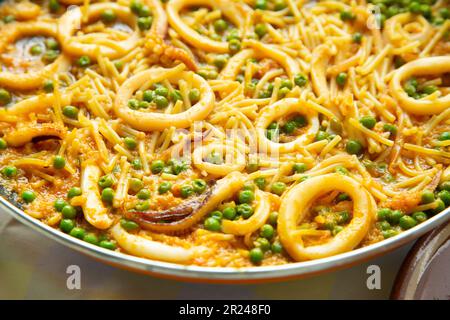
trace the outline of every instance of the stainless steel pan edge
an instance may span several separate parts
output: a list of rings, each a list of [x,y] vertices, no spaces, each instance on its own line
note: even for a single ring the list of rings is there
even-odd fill
[[[278,266],[255,267],[245,268],[222,268],[191,266],[187,266],[146,259],[104,249],[77,239],[49,226],[26,214],[2,197],[0,197],[0,209],[12,216],[29,227],[66,246],[92,257],[123,268],[162,276],[195,281],[226,282],[264,282],[264,280],[281,280],[287,278],[303,277],[340,268],[384,254],[415,239],[450,219],[450,207],[417,226],[394,237],[375,244],[331,257],[311,261],[294,263]]]

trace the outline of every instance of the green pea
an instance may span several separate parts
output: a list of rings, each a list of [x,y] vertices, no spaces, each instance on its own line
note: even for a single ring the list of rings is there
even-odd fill
[[[268,220],[270,224],[274,226],[277,225],[278,217],[278,212],[274,211],[270,213]]]
[[[150,29],[153,21],[153,18],[150,16],[146,17],[139,17],[137,21],[138,27],[141,31],[144,31]]]
[[[120,224],[122,228],[128,231],[130,231],[135,230],[139,228],[139,225],[135,222],[134,221],[125,219],[121,219]]]
[[[67,205],[67,202],[62,199],[56,199],[54,203],[54,207],[56,211],[61,212],[63,208]]]
[[[442,211],[446,208],[445,204],[441,199],[437,199],[436,201],[436,205],[437,205],[435,209],[432,210],[432,213],[436,214],[441,212]]]
[[[296,173],[304,173],[307,169],[307,165],[304,163],[295,163],[293,166],[293,171]]]
[[[170,95],[170,99],[175,102],[179,100],[182,101],[183,99],[180,91],[178,90],[172,90],[169,95]]]
[[[106,249],[111,250],[115,250],[117,247],[115,243],[111,241],[105,240],[101,241],[100,240],[99,246]]]
[[[142,180],[135,178],[131,178],[129,181],[129,186],[132,191],[136,193],[140,191],[144,186]]]
[[[114,190],[112,188],[106,187],[108,188],[103,189],[101,195],[102,200],[107,203],[111,204],[113,201],[115,194]]]
[[[439,11],[440,16],[444,19],[450,19],[450,9],[448,8],[441,8]]]
[[[250,250],[249,254],[249,258],[250,260],[253,264],[257,264],[261,263],[264,257],[264,255],[263,251],[259,248],[254,248]]]
[[[425,86],[422,91],[426,94],[429,95],[437,91],[439,89],[436,86],[432,85],[427,85],[429,86]]]
[[[83,67],[81,68],[88,67],[91,63],[91,61],[89,57],[87,56],[81,56],[77,61],[78,66]]]
[[[289,95],[290,89],[287,87],[284,87],[280,88],[278,92],[278,97],[280,98],[284,98],[288,93]]]
[[[6,177],[10,178],[16,176],[18,172],[16,167],[12,166],[7,166],[2,169],[2,174]]]
[[[146,200],[150,198],[151,194],[152,193],[148,190],[146,189],[142,189],[137,193],[137,197],[142,200]]]
[[[180,189],[180,191],[181,197],[186,198],[190,197],[194,192],[193,187],[190,185],[183,185]]]
[[[4,17],[3,18],[3,22],[6,24],[10,23],[15,21],[15,17],[12,15],[8,15]]]
[[[287,6],[286,2],[283,0],[275,0],[274,3],[274,8],[277,12],[278,11],[285,9]]]
[[[341,193],[337,196],[336,200],[337,198],[337,202],[345,201],[350,199],[349,195],[345,193]]]
[[[132,137],[125,137],[123,140],[126,147],[130,150],[134,150],[137,146],[137,141]]]
[[[247,219],[253,215],[254,211],[252,207],[249,204],[245,203],[237,206],[236,209],[237,214],[242,216],[245,219]]]
[[[141,17],[149,17],[151,15],[151,11],[149,7],[146,5],[142,5],[141,9],[140,9],[138,14],[140,18]]]
[[[154,98],[154,92],[151,90],[145,90],[143,93],[143,100],[147,102],[152,102]]]
[[[76,196],[80,196],[82,194],[82,190],[78,187],[73,187],[68,191],[67,196],[69,199],[74,197]]]
[[[45,40],[45,45],[47,49],[54,50],[58,50],[59,48],[59,44],[56,39],[52,38],[49,38]]]
[[[154,160],[151,164],[151,170],[153,174],[156,174],[161,173],[164,168],[165,164],[163,160]]]
[[[54,91],[54,86],[53,81],[49,80],[45,80],[47,81],[44,81],[43,86],[43,90],[48,93],[50,93]]]
[[[130,8],[133,13],[138,14],[139,14],[142,9],[143,5],[140,1],[134,0],[132,0],[130,4]]]
[[[154,99],[154,101],[158,109],[166,108],[168,106],[169,102],[167,98],[163,96],[155,96]]]
[[[282,79],[280,84],[280,88],[287,88],[292,89],[293,87],[293,86],[292,82],[288,79]]]
[[[117,18],[117,16],[113,10],[111,9],[107,9],[101,13],[101,18],[104,23],[110,23],[114,22]]]
[[[254,179],[254,183],[258,186],[258,188],[263,190],[265,188],[266,184],[266,179],[263,177],[259,177]]]
[[[380,208],[377,213],[377,217],[378,221],[384,221],[388,219],[392,214],[392,210],[388,208]]]
[[[53,167],[56,169],[63,169],[65,166],[66,162],[64,157],[58,155],[54,157],[53,162]]]
[[[234,220],[236,217],[237,213],[235,208],[230,206],[231,207],[226,207],[223,211],[223,217],[226,219],[230,220]]]
[[[231,39],[229,42],[229,49],[232,54],[237,53],[241,48],[241,44],[240,40],[236,39]]]
[[[159,185],[158,190],[159,194],[163,194],[167,192],[171,189],[172,185],[170,182],[164,181],[166,182],[163,182]]]
[[[41,58],[43,62],[47,63],[51,63],[57,59],[59,55],[59,51],[55,50],[47,50],[42,56]]]
[[[23,190],[21,197],[22,195],[22,200],[26,202],[26,203],[30,203],[34,201],[35,198],[36,200],[36,194],[31,190],[25,190],[24,192]]]
[[[337,75],[336,80],[337,84],[342,87],[343,86],[346,84],[347,80],[347,73],[342,72]]]
[[[315,141],[319,141],[327,139],[329,135],[327,132],[320,130],[319,130],[316,135],[315,137]]]
[[[136,210],[141,211],[145,211],[149,209],[150,208],[150,204],[149,201],[144,201],[137,203],[135,206]]]
[[[273,141],[277,141],[279,136],[279,130],[277,129],[270,129],[266,131],[266,135],[269,140]]]
[[[274,230],[273,226],[269,224],[266,224],[262,226],[260,232],[260,236],[265,238],[267,239],[271,239],[273,236],[275,231]]]
[[[442,182],[439,186],[440,191],[441,190],[445,190],[450,191],[450,181],[446,181]]]
[[[162,86],[158,86],[154,91],[155,94],[159,96],[162,96],[167,97],[169,93],[169,91],[166,87]]]
[[[363,148],[362,144],[359,141],[355,140],[349,140],[346,145],[346,151],[350,154],[360,154]]]
[[[74,227],[70,232],[69,234],[74,237],[79,239],[83,239],[86,233],[84,229],[79,227]]]
[[[271,251],[276,254],[282,253],[283,251],[283,247],[281,243],[277,241],[273,243],[272,243],[271,247]]]
[[[305,75],[301,74],[297,74],[294,78],[294,82],[297,86],[302,87],[306,85],[308,81],[307,77]]]
[[[342,11],[341,10],[340,16],[341,20],[346,21],[354,20],[356,18],[354,14],[352,12],[348,11],[344,11],[346,10]]]
[[[188,168],[187,164],[182,161],[174,160],[172,162],[172,167],[173,173],[177,175],[184,171],[186,171]]]
[[[136,99],[129,99],[128,102],[128,107],[131,109],[135,110],[139,109],[139,101]]]
[[[257,24],[256,24],[255,28],[255,32],[258,36],[258,37],[262,38],[267,32],[267,28],[265,24],[261,23]]]
[[[228,56],[226,55],[217,55],[214,60],[213,62],[215,66],[219,69],[221,69],[227,64],[228,60]]]
[[[360,118],[359,122],[365,127],[369,129],[373,129],[376,124],[376,119],[372,116],[364,116]]]
[[[204,224],[205,229],[209,230],[210,231],[220,231],[221,229],[221,225],[220,220],[217,219],[213,217],[208,217],[210,218],[205,219]]]
[[[5,150],[7,148],[7,144],[6,140],[5,140],[2,138],[0,138],[0,150]]]
[[[430,18],[432,13],[431,11],[431,7],[429,5],[425,4],[421,4],[420,9],[420,13],[425,17]]]
[[[98,244],[99,240],[97,236],[93,233],[87,233],[83,238],[84,241],[91,244],[96,245]]]
[[[362,37],[363,37],[361,33],[359,32],[357,32],[353,34],[352,39],[353,42],[356,43],[360,44],[362,41]]]
[[[446,206],[449,206],[450,204],[450,192],[446,190],[443,190],[438,193],[438,197],[444,202]]]
[[[255,3],[255,9],[266,10],[268,6],[267,1],[268,0],[256,0]]]
[[[149,108],[150,104],[149,102],[145,101],[139,101],[138,106],[138,108],[143,109],[145,109]]]
[[[399,233],[393,229],[387,229],[389,230],[382,231],[382,234],[385,239],[390,238],[397,235]]]
[[[72,206],[67,204],[62,208],[61,213],[63,217],[63,218],[68,219],[73,219],[76,217],[77,213],[76,209]]]
[[[227,29],[228,28],[228,24],[225,20],[221,19],[219,19],[215,21],[213,25],[215,30],[217,33],[221,33]]]
[[[254,243],[255,247],[259,248],[264,252],[269,251],[271,246],[269,240],[265,238],[261,237],[259,239],[258,237]]]
[[[297,128],[297,126],[295,122],[293,121],[288,121],[283,127],[283,131],[288,134],[290,134],[294,132]]]
[[[385,231],[391,229],[391,224],[390,226],[389,222],[386,221],[382,221],[378,223],[379,227],[382,231]]]
[[[76,119],[78,118],[79,109],[77,107],[69,105],[70,106],[65,106],[62,111],[63,115],[64,115],[69,118]]]
[[[11,99],[11,94],[6,90],[2,88],[0,88],[0,105],[5,105],[11,102],[12,98]]]
[[[339,225],[340,224],[343,224],[347,223],[350,219],[350,215],[348,211],[343,211],[339,212],[337,221]]]
[[[48,7],[49,5],[49,10],[54,13],[58,11],[61,7],[61,6],[58,0],[49,0]]]
[[[420,3],[415,1],[409,4],[409,10],[413,13],[420,13]]]
[[[193,186],[193,190],[197,193],[202,193],[206,190],[207,184],[203,179],[195,179],[192,184]]]
[[[433,202],[435,200],[434,193],[432,191],[428,190],[424,190],[422,193],[421,198],[421,203],[426,204]]]
[[[240,203],[250,203],[254,201],[255,197],[253,192],[249,190],[242,190],[244,191],[240,191],[238,196],[239,202]]]
[[[419,223],[423,222],[427,220],[427,215],[423,212],[414,212],[412,215],[413,218]]]
[[[344,229],[342,226],[334,226],[334,227],[331,231],[332,235],[335,236]]]
[[[277,195],[281,195],[286,189],[286,184],[282,182],[276,182],[272,184],[271,188],[271,192]]]
[[[35,55],[35,56],[38,55],[42,54],[43,50],[41,46],[38,44],[33,45],[30,49],[30,54]]]
[[[110,187],[114,185],[115,181],[114,177],[112,175],[108,174],[101,177],[98,182],[99,187],[104,188]]]
[[[67,233],[71,232],[71,231],[75,226],[75,222],[71,219],[62,219],[60,222],[59,227],[63,232]]]
[[[223,215],[221,211],[217,210],[214,211],[209,214],[209,216],[214,218],[220,221],[223,217]]]
[[[442,132],[439,137],[438,139],[441,141],[443,141],[450,140],[450,132],[446,131],[447,132]]]
[[[199,101],[200,97],[200,93],[199,89],[195,88],[189,91],[189,98],[192,103],[195,103]]]
[[[397,132],[397,128],[396,126],[391,124],[385,123],[383,126],[383,131],[390,132],[392,134],[396,134]]]
[[[417,223],[415,219],[409,216],[405,215],[401,217],[399,221],[399,224],[402,229],[405,230],[409,229],[417,225]]]
[[[393,210],[395,211],[391,211],[391,213],[388,218],[388,221],[392,224],[398,224],[400,219],[403,215],[403,213],[399,210]]]

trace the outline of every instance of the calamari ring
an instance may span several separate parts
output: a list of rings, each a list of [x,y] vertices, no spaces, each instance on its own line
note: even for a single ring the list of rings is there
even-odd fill
[[[171,126],[179,128],[185,128],[190,126],[193,122],[201,120],[207,117],[214,107],[215,97],[212,90],[206,81],[198,75],[186,71],[182,71],[185,65],[180,65],[171,69],[155,68],[139,73],[125,81],[118,90],[114,104],[115,113],[126,122],[134,128],[142,131],[163,130]],[[186,111],[176,114],[169,114],[153,112],[144,112],[137,110],[133,110],[128,107],[128,101],[134,92],[141,87],[144,83],[150,86],[151,84],[160,82],[165,79],[174,82],[184,79],[191,82],[192,86],[199,89],[201,97],[198,102]]]
[[[137,25],[137,18],[128,7],[120,5],[116,3],[97,3],[89,6],[86,14],[89,21],[90,20],[98,19],[104,10],[113,10],[121,20],[134,27],[134,31],[127,39],[120,41],[107,40],[106,44],[85,43],[81,42],[79,38],[73,35],[82,23],[82,16],[84,13],[78,8],[68,10],[60,19],[58,24],[59,28],[59,39],[66,52],[77,56],[86,55],[93,59],[99,54],[107,57],[113,59],[123,56],[136,47],[140,38],[140,34]],[[150,8],[154,15],[152,26],[149,32],[154,32],[164,37],[167,29],[167,19],[159,1],[153,0],[147,0],[146,3]]]
[[[19,147],[24,145],[30,142],[35,138],[40,137],[56,137],[60,139],[64,138],[66,132],[66,128],[62,126],[52,123],[40,123],[38,124],[29,124],[21,126],[8,133],[3,137],[8,144],[13,147]]]
[[[101,175],[101,169],[96,165],[88,163],[83,165],[81,179],[81,186],[82,194],[86,199],[82,206],[84,217],[90,224],[99,229],[107,229],[112,225],[113,221],[108,214],[108,209],[103,204],[98,185],[98,181]]]
[[[235,221],[227,220],[222,220],[222,231],[225,233],[241,236],[254,232],[264,225],[269,217],[271,210],[271,202],[267,193],[258,189],[255,194],[255,201],[257,204],[254,214],[249,218]]]
[[[434,57],[423,58],[415,60],[404,65],[395,72],[391,81],[390,86],[391,93],[393,96],[399,103],[403,109],[413,114],[422,115],[430,115],[440,113],[450,107],[450,95],[448,95],[432,100],[423,99],[417,100],[407,95],[402,86],[402,81],[403,81],[413,76],[421,75],[438,74],[450,72],[450,56],[438,56]]]
[[[233,2],[222,0],[172,0],[167,5],[167,13],[169,22],[179,35],[194,47],[207,51],[219,53],[225,53],[229,52],[228,43],[219,41],[212,40],[207,37],[201,35],[194,30],[181,19],[179,13],[185,6],[207,6],[221,11],[223,15],[227,18],[240,29],[244,26],[245,19],[241,13],[240,8]]]
[[[243,65],[245,65],[247,59],[252,58],[270,58],[277,62],[286,70],[288,77],[292,80],[296,75],[300,73],[300,69],[298,63],[287,54],[280,50],[276,49],[269,45],[253,40],[247,40],[244,44],[252,49],[243,50],[231,58],[220,74],[220,78],[224,80],[234,80],[239,73]]]
[[[16,90],[29,90],[41,87],[44,81],[55,73],[68,70],[70,66],[68,59],[62,53],[55,61],[38,71],[23,73],[22,74],[5,71],[0,72],[0,87],[4,87]],[[40,22],[32,22],[14,23],[6,25],[2,31],[2,36],[0,39],[0,53],[4,51],[7,45],[22,37],[40,34],[57,38],[58,34],[56,25],[51,23],[39,21]]]
[[[31,2],[25,1],[17,3],[13,6],[1,6],[0,11],[0,16],[4,17],[10,15],[14,16],[15,20],[20,21],[30,20],[36,18],[40,15],[41,11],[41,7],[38,5]]]
[[[429,22],[421,15],[414,15],[410,13],[403,13],[394,16],[386,20],[385,24],[384,31],[387,37],[392,44],[398,46],[402,46],[405,40],[409,42],[415,41],[419,41],[421,44],[431,37],[430,36],[433,31]],[[401,26],[413,21],[417,20],[421,27],[421,32],[416,34],[411,35],[405,30]]]
[[[277,230],[284,248],[297,261],[302,261],[322,258],[349,251],[356,247],[366,235],[368,231],[373,218],[375,209],[373,200],[365,188],[353,179],[343,175],[334,173],[320,176],[312,177],[295,186],[291,189],[283,196],[279,212],[278,226]],[[331,240],[324,244],[316,245],[305,247],[299,236],[296,232],[298,224],[304,219],[307,210],[313,200],[319,196],[336,189],[348,193],[353,200],[353,217],[349,224]]]
[[[142,228],[159,232],[178,232],[187,230],[197,223],[209,213],[213,210],[223,201],[229,198],[229,196],[239,191],[244,186],[245,180],[245,176],[239,172],[233,172],[218,181],[212,188],[210,195],[207,196],[197,210],[184,219],[172,222],[160,223],[145,220],[145,216],[144,216],[131,212],[124,213],[126,217],[134,220],[141,225]]]
[[[32,97],[21,101],[8,108],[0,108],[0,121],[4,121],[4,117],[11,116],[26,117],[33,113],[37,113],[45,111],[47,109],[52,107],[56,101],[56,97],[52,94],[45,94]],[[63,94],[59,97],[61,105],[66,105],[70,104],[72,100],[72,96],[68,94]]]
[[[238,150],[228,145],[212,143],[205,146],[201,146],[196,148],[193,152],[193,163],[198,169],[206,171],[207,173],[219,176],[225,176],[231,172],[242,171],[245,167],[245,156]],[[213,151],[215,151],[222,155],[224,155],[226,159],[231,155],[233,159],[233,163],[214,164],[203,160],[205,156]]]
[[[110,230],[113,237],[122,248],[129,253],[141,257],[169,262],[189,264],[197,257],[208,251],[207,247],[200,246],[196,246],[189,248],[187,248],[172,246],[146,238],[126,232],[119,224],[115,224]]]
[[[287,98],[278,101],[271,105],[267,106],[261,110],[255,124],[260,148],[283,153],[295,151],[299,147],[309,143],[313,140],[320,126],[317,113],[312,108],[308,108],[310,102],[295,98]],[[296,112],[306,115],[309,123],[309,128],[307,132],[293,141],[285,143],[280,143],[269,140],[266,136],[266,129],[274,119]]]

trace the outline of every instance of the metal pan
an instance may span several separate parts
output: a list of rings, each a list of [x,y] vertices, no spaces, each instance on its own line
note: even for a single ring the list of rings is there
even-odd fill
[[[207,282],[250,283],[260,282],[277,281],[293,278],[299,278],[340,269],[387,253],[417,238],[450,219],[450,207],[419,225],[396,236],[375,244],[331,257],[311,261],[294,263],[278,266],[272,266],[241,268],[221,268],[189,266],[150,260],[104,249],[72,237],[37,220],[28,215],[11,202],[0,196],[0,210],[4,211],[31,228],[77,251],[108,264],[122,268],[166,278],[173,278],[190,281]]]

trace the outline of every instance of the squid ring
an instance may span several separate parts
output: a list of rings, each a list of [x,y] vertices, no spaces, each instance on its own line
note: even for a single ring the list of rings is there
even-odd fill
[[[5,134],[4,138],[8,144],[13,147],[18,147],[22,146],[31,141],[35,138],[40,137],[56,137],[60,139],[64,138],[66,132],[66,128],[62,126],[52,123],[43,123],[41,124],[35,124],[25,125],[21,126],[6,134]]]
[[[102,202],[98,185],[98,181],[101,175],[101,171],[98,166],[91,164],[86,164],[84,166],[81,178],[81,185],[82,195],[87,199],[82,206],[84,217],[90,224],[99,229],[108,229],[114,221],[109,217],[107,209]]]
[[[270,214],[271,210],[271,203],[268,194],[261,190],[257,190],[255,194],[255,201],[257,205],[255,212],[250,218],[243,220],[238,220],[234,221],[228,220],[222,220],[222,231],[225,233],[241,236],[251,233],[257,230],[264,225],[268,218]]]
[[[421,99],[417,100],[407,95],[402,86],[402,81],[407,79],[412,76],[419,75],[437,74],[450,72],[450,56],[437,56],[435,57],[423,58],[407,63],[397,70],[394,75],[390,84],[390,89],[392,94],[398,101],[402,108],[411,113],[419,115],[428,115],[437,114],[445,110],[450,107],[450,95],[448,95],[432,100]]]
[[[193,163],[198,169],[206,171],[207,173],[219,176],[225,176],[232,172],[238,171],[242,171],[245,167],[245,156],[241,152],[234,148],[230,146],[222,144],[212,143],[206,146],[202,146],[195,149],[193,153]],[[221,155],[225,155],[225,163],[219,164],[210,163],[204,160],[205,155],[209,154],[214,151],[218,152]],[[226,164],[227,158],[232,157],[232,162]]]
[[[189,263],[198,256],[208,251],[207,247],[197,246],[189,248],[177,247],[150,240],[140,236],[131,234],[127,232],[118,224],[115,224],[110,230],[113,237],[124,250],[136,256],[169,262],[189,264]]]
[[[244,26],[245,20],[236,4],[232,2],[223,0],[172,0],[167,5],[167,13],[169,22],[179,35],[193,46],[197,48],[212,52],[221,53],[227,53],[229,50],[227,42],[224,42],[212,40],[207,37],[201,35],[195,31],[181,19],[179,13],[185,6],[207,6],[218,9],[234,24],[240,29]]]
[[[43,82],[53,74],[57,72],[68,70],[70,66],[68,59],[63,56],[65,55],[60,55],[54,62],[37,71],[22,73],[14,73],[7,71],[0,71],[0,87],[5,87],[17,90],[29,90],[41,87]],[[7,25],[2,32],[2,36],[0,40],[0,52],[3,52],[8,44],[12,43],[21,37],[39,34],[50,36],[57,38],[58,34],[56,26],[54,24],[45,22],[26,22],[22,23],[15,23]]]
[[[245,65],[247,59],[254,57],[266,57],[274,60],[284,67],[287,73],[289,78],[292,79],[301,72],[298,63],[287,54],[270,46],[254,40],[247,40],[245,44],[251,48],[242,51],[232,57],[229,61],[226,66],[221,72],[220,77],[224,80],[234,80],[240,71],[242,66]]]
[[[257,135],[260,142],[259,144],[261,148],[283,153],[295,151],[299,147],[309,143],[313,140],[320,126],[317,114],[312,108],[308,108],[310,102],[295,98],[287,98],[278,101],[271,105],[267,106],[261,110],[256,122],[255,127],[257,131]],[[307,115],[309,126],[308,131],[293,141],[285,143],[280,143],[269,140],[266,136],[266,129],[272,121],[279,117],[290,114],[295,112],[298,112]]]
[[[414,41],[418,41],[422,43],[427,40],[432,32],[432,29],[428,21],[421,15],[414,15],[410,13],[402,13],[394,16],[387,20],[385,24],[384,30],[390,42],[395,45],[402,46],[402,40],[407,40],[410,42]],[[417,19],[417,21],[421,26],[421,32],[417,34],[410,35],[404,28],[400,28],[400,31],[397,27],[403,25]]]
[[[142,131],[163,130],[171,126],[179,128],[185,128],[190,126],[193,122],[201,120],[207,117],[214,107],[215,97],[213,91],[205,80],[199,76],[186,71],[178,71],[182,68],[179,66],[171,69],[157,68],[152,69],[141,72],[130,78],[122,84],[117,93],[114,108],[116,114],[134,128]],[[169,114],[153,112],[145,112],[128,108],[128,101],[134,92],[141,87],[144,83],[150,85],[161,81],[164,79],[174,82],[184,79],[192,82],[192,86],[199,89],[201,97],[198,102],[186,111],[176,114]]]
[[[105,45],[94,43],[84,43],[80,41],[80,37],[74,36],[74,34],[82,23],[82,11],[78,8],[72,10],[68,10],[60,19],[58,24],[59,28],[59,39],[66,52],[77,56],[86,55],[95,60],[98,53],[111,59],[115,59],[126,54],[137,46],[140,36],[136,18],[129,8],[115,3],[97,3],[89,6],[87,13],[88,20],[94,20],[99,18],[103,11],[112,9],[121,20],[134,27],[134,31],[127,39],[119,41],[107,40]],[[154,32],[164,36],[167,28],[167,24],[166,17],[162,8],[158,1],[154,0],[150,0],[146,2],[155,15],[150,32]]]
[[[375,209],[373,200],[365,188],[354,180],[343,175],[334,173],[310,178],[292,188],[283,196],[281,205],[279,211],[279,217],[277,230],[281,241],[284,247],[293,258],[297,261],[302,261],[322,258],[349,251],[356,247],[366,235],[368,231],[372,220],[374,216]],[[336,189],[345,192],[350,195],[353,200],[354,205],[353,212],[353,217],[349,224],[331,240],[323,244],[305,247],[299,236],[296,232],[298,224],[304,219],[308,208],[314,199],[321,195]]]

